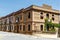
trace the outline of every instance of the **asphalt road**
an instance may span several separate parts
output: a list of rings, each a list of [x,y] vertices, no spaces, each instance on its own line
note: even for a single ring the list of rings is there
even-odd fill
[[[14,33],[4,32],[0,31],[0,40],[60,40],[60,38],[46,38],[33,36],[21,34]]]

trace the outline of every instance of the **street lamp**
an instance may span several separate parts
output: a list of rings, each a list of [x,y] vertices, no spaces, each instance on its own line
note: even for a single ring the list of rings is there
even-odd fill
[[[48,19],[48,22],[50,22],[50,19]]]

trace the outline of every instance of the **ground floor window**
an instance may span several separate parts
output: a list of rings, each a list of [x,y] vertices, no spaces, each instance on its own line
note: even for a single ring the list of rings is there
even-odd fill
[[[8,31],[8,27],[7,25],[7,29]]]
[[[25,31],[25,25],[23,25],[23,31]]]
[[[50,27],[48,24],[46,27],[47,32],[48,31],[54,31],[55,30],[54,26]]]
[[[19,28],[19,30],[22,30],[22,25],[20,25]]]
[[[7,27],[5,25],[4,30],[5,32],[7,28]]]
[[[16,30],[16,26],[14,26],[14,30]]]
[[[17,32],[19,32],[19,25],[17,25]]]
[[[54,26],[52,26],[52,29],[54,29]]]
[[[43,25],[40,25],[40,30],[43,31]]]
[[[14,25],[12,26],[13,28],[14,31]]]
[[[30,31],[30,23],[28,26],[28,31]]]
[[[13,26],[11,24],[11,30],[13,30]]]
[[[11,25],[9,25],[8,30],[11,31]]]
[[[46,30],[49,31],[49,25],[47,25]]]

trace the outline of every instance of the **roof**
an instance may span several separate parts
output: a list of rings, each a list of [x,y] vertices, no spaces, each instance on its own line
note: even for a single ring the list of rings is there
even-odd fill
[[[40,10],[49,12],[58,13],[59,14],[60,13],[59,10],[52,9],[52,7],[51,6],[47,8],[46,9],[46,5],[45,7],[41,6],[32,5],[24,9],[27,10],[31,8],[33,9]]]
[[[19,14],[21,12],[23,12],[31,9],[40,10],[44,11],[51,12],[58,14],[60,14],[60,11],[58,10],[52,9],[52,7],[48,5],[44,4],[43,5],[43,6],[32,5],[26,8],[23,8],[15,12],[9,14],[5,16],[0,18],[0,19],[3,18],[10,17],[8,16]],[[18,14],[18,12],[19,12],[19,13]]]

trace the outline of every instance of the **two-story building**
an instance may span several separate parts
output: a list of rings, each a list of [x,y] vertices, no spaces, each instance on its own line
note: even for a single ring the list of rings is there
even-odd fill
[[[0,29],[1,31],[14,32],[18,33],[31,34],[36,34],[45,33],[45,29],[47,34],[48,31],[49,33],[51,29],[54,29],[56,32],[56,28],[54,26],[52,27],[47,27],[49,26],[45,27],[44,22],[45,24],[45,19],[48,18],[49,20],[47,21],[50,21],[51,18],[52,22],[52,23],[56,23],[59,24],[59,14],[60,14],[59,10],[52,9],[52,7],[48,5],[43,4],[43,6],[40,6],[32,5],[26,8],[24,8],[15,12],[12,13],[6,16],[0,18]]]

